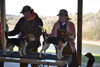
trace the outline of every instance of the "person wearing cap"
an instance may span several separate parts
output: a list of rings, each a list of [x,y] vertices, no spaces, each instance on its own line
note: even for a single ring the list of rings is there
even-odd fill
[[[69,44],[69,48],[67,48],[67,46],[64,48],[62,53],[64,54],[62,55],[67,55],[68,53],[67,54],[67,49],[70,49],[70,53],[72,54],[72,61],[69,66],[70,67],[78,67],[78,62],[76,52],[74,40],[75,40],[75,35],[76,35],[75,32],[76,34],[75,29],[75,25],[71,22],[69,17],[68,14],[67,10],[63,9],[62,8],[59,12],[59,14],[57,15],[59,18],[55,24],[54,25],[51,33],[49,34],[45,33],[47,32],[44,33],[46,37],[47,35],[48,39],[47,39],[49,42],[56,43],[55,41],[56,41],[62,40],[63,43],[65,41],[64,38],[60,38],[59,40],[58,34],[59,33],[57,33],[59,29],[65,30],[66,32],[70,32],[74,37],[72,38],[70,38],[70,40],[68,44]],[[57,41],[57,43],[58,43],[58,42]],[[65,67],[65,66],[64,65],[64,67]]]
[[[40,37],[42,33],[41,28],[40,29],[39,25],[43,27],[43,21],[42,21],[40,17],[39,19],[39,17],[30,6],[26,5],[26,7],[25,5],[20,13],[23,14],[23,17],[20,18],[15,27],[11,32],[10,30],[7,34],[10,36],[13,36],[19,34],[20,32],[20,37],[19,38],[21,39],[26,35],[29,33],[32,33],[35,37],[35,41],[34,41],[30,43],[27,44],[29,44],[26,49],[26,51],[33,52],[37,52],[38,51],[38,47],[41,45],[40,41]],[[28,64],[21,63],[20,66],[21,67],[28,67]],[[37,67],[39,66],[35,64],[31,64],[32,67]]]
[[[89,52],[88,53],[84,55],[88,58],[89,58],[88,63],[87,61],[87,66],[85,67],[93,67],[93,65],[95,61],[95,59],[93,55]]]

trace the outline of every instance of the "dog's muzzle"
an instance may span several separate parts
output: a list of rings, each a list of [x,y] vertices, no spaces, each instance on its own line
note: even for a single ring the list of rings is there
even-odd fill
[[[34,39],[36,38],[29,38],[29,39],[31,42],[36,40]]]

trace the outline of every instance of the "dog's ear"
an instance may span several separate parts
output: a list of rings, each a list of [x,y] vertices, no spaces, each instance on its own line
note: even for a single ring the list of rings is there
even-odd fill
[[[66,32],[65,35],[65,37],[69,37],[70,33],[71,32]]]
[[[26,41],[29,42],[29,38],[28,33],[25,37],[24,35]]]
[[[29,33],[30,34],[27,34],[25,38],[27,40],[25,41],[31,42],[30,38],[35,38],[33,34]]]
[[[65,35],[68,36],[74,35],[69,32],[66,32]]]
[[[68,37],[69,41],[71,39],[75,39],[75,35],[70,33],[71,32],[67,32],[65,35],[65,37]]]
[[[65,35],[65,40],[69,41],[70,39],[71,32],[70,34],[70,32],[66,32]]]

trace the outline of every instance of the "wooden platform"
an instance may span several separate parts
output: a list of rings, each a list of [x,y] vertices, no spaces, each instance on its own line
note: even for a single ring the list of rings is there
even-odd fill
[[[19,56],[19,52],[13,52],[13,54],[12,54],[9,52],[7,52],[7,55],[3,55],[3,51],[0,51],[0,61],[12,62],[25,63],[38,64],[47,65],[60,66],[64,66],[66,64],[70,64],[72,59],[72,56],[71,55],[65,56],[63,56],[65,57],[60,60],[56,58],[58,57],[54,54],[52,52],[51,54],[47,54],[47,56],[44,56],[42,53],[43,58],[41,58],[43,59],[39,58],[39,53],[30,53],[27,55],[21,57]]]

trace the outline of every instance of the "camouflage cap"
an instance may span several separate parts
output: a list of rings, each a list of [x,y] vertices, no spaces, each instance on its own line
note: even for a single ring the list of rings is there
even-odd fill
[[[68,15],[68,14],[67,10],[63,9],[62,9],[58,12],[60,13],[56,16],[63,15]]]

